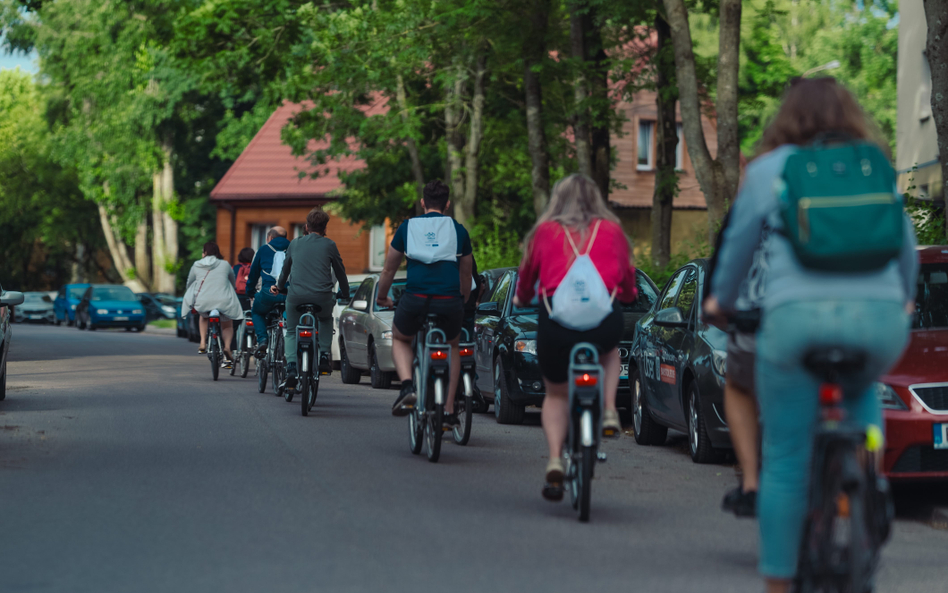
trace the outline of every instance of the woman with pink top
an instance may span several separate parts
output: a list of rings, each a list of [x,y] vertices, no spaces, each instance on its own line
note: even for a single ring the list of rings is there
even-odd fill
[[[569,415],[567,375],[571,348],[578,342],[589,342],[597,347],[605,374],[604,390],[605,408],[602,425],[604,437],[619,437],[621,427],[616,409],[616,397],[621,365],[617,347],[622,335],[624,325],[620,302],[633,302],[637,295],[635,273],[630,245],[617,218],[608,208],[595,183],[586,176],[574,174],[559,181],[554,187],[549,205],[525,239],[525,255],[519,269],[519,280],[514,303],[519,307],[537,297],[540,301],[537,341],[537,356],[545,384],[545,398],[542,409],[542,422],[550,453],[543,495],[547,500],[558,501],[563,498],[564,467],[561,454],[568,430]],[[607,289],[613,297],[613,311],[596,327],[582,332],[568,328],[550,319],[549,302],[577,255],[588,254]]]

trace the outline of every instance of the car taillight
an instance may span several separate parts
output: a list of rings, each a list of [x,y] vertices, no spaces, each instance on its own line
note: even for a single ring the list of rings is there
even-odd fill
[[[435,350],[431,352],[431,360],[447,360],[448,356],[447,352],[443,350]]]
[[[220,318],[216,317],[210,317],[208,321],[212,323],[216,323],[220,322]]]
[[[597,376],[585,373],[582,375],[576,377],[575,381],[575,385],[579,387],[591,387],[596,385],[598,381]]]
[[[309,330],[300,330],[298,334],[300,338],[312,338],[313,336],[313,331]]]
[[[459,352],[460,356],[462,357],[466,357],[473,356],[474,354],[474,350],[470,348],[461,348]]]

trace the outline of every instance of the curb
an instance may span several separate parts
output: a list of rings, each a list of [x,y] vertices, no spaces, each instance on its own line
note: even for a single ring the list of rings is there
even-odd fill
[[[948,529],[948,507],[941,506],[937,506],[932,508],[931,521],[932,526],[939,529]]]

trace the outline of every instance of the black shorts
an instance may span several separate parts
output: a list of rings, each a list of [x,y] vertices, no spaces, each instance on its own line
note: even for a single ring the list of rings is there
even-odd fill
[[[393,324],[401,334],[408,336],[414,336],[424,326],[428,312],[438,314],[436,325],[445,333],[447,340],[452,340],[460,335],[464,314],[462,297],[451,297],[447,298],[423,296],[405,292],[400,298],[394,314]]]
[[[621,305],[615,302],[613,310],[598,327],[583,332],[566,328],[556,322],[549,319],[549,314],[544,306],[539,306],[539,318],[537,336],[537,356],[541,372],[544,378],[554,383],[563,383],[567,382],[570,353],[574,345],[580,342],[589,342],[596,346],[600,355],[616,348],[622,338],[624,323]]]

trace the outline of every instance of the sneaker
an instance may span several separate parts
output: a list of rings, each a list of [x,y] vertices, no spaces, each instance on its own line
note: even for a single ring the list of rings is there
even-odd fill
[[[406,385],[402,387],[399,397],[395,401],[392,407],[392,415],[399,417],[407,416],[413,408],[417,400],[413,385]]]
[[[724,511],[731,512],[738,517],[756,517],[756,503],[757,491],[744,492],[742,487],[737,487],[726,493],[722,503],[722,508]]]
[[[621,434],[622,429],[618,414],[615,410],[605,410],[603,415],[602,426],[602,431],[603,437],[612,438],[618,438]]]
[[[266,341],[262,342],[258,342],[258,343],[253,353],[254,357],[258,359],[262,359],[266,357],[268,345]]]
[[[460,426],[460,421],[458,417],[457,413],[453,413],[449,414],[448,413],[444,413],[442,418],[443,426],[453,429],[455,427]]]
[[[287,389],[291,389],[295,388],[297,384],[298,376],[297,365],[294,363],[288,363],[286,369],[286,375],[285,386]]]
[[[564,490],[563,486],[564,474],[563,460],[559,458],[549,460],[546,470],[545,483],[542,492],[542,496],[546,499],[553,502],[557,502],[563,500]]]
[[[225,369],[231,369],[233,366],[233,359],[229,357],[225,354],[223,358],[223,360],[221,364],[221,367]]]
[[[321,352],[319,360],[319,373],[327,375],[331,374],[332,368],[332,363],[331,358],[329,352]]]

